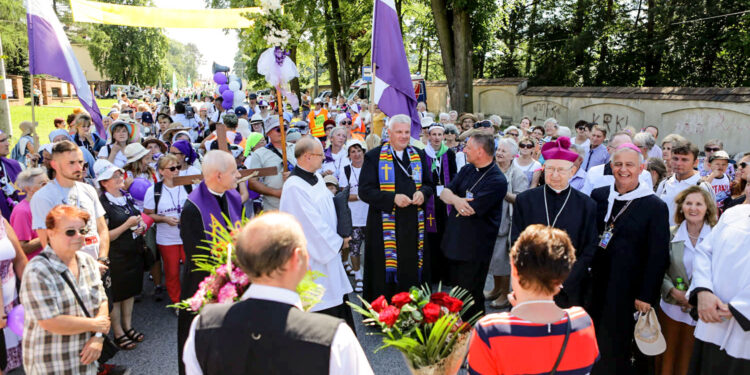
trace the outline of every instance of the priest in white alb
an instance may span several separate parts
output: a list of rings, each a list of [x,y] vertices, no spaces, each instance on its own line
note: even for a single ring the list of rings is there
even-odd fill
[[[294,216],[301,223],[308,245],[310,270],[322,272],[325,276],[319,278],[315,281],[326,289],[322,299],[311,311],[327,314],[344,320],[355,330],[351,310],[346,304],[348,293],[353,291],[342,264],[339,252],[345,240],[337,233],[337,216],[331,191],[326,187],[321,175],[315,172],[320,169],[324,158],[324,153],[321,143],[312,137],[306,136],[296,142],[295,153],[297,164],[284,184],[279,209]]]

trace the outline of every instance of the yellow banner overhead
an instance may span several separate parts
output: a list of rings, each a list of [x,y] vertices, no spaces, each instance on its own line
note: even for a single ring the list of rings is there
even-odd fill
[[[82,0],[70,0],[74,21],[82,22],[141,27],[174,28],[210,28],[214,29],[229,28],[247,28],[254,22],[242,15],[248,13],[258,13],[262,10],[258,7],[227,9],[176,9],[121,5]]]

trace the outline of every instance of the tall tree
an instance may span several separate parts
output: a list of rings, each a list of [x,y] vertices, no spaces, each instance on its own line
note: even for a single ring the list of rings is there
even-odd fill
[[[442,56],[443,66],[447,79],[450,96],[451,108],[460,112],[471,112],[473,105],[472,91],[473,67],[472,61],[473,45],[471,27],[471,14],[474,5],[472,1],[464,0],[431,0],[430,4],[433,14]]]

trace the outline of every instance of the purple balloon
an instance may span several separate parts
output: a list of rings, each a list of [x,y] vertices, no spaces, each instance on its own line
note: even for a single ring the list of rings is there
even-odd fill
[[[222,105],[223,109],[228,110],[233,108],[233,103],[232,101],[228,101],[224,100],[222,103]]]
[[[213,78],[215,82],[216,83],[220,85],[226,84],[228,80],[227,76],[222,72],[218,72],[214,74]]]
[[[233,104],[234,96],[234,92],[230,90],[226,90],[222,93],[223,101],[224,102],[228,102],[231,104]]]
[[[8,328],[18,336],[22,338],[24,323],[24,309],[23,305],[18,304],[8,313],[7,320],[7,324]]]
[[[226,91],[230,91],[229,88],[227,84],[221,84],[219,87],[219,93],[222,94]]]
[[[129,192],[133,198],[140,201],[144,201],[145,196],[147,189],[152,185],[149,181],[143,178],[135,178],[131,184],[129,188]]]

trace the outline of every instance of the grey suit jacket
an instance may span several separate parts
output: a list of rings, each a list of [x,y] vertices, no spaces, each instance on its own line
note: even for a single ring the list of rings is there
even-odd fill
[[[669,249],[670,261],[669,266],[664,276],[661,291],[661,295],[665,302],[672,304],[677,305],[676,301],[670,294],[670,290],[675,286],[677,277],[681,278],[689,289],[691,278],[687,273],[685,266],[683,262],[683,257],[685,249],[684,241],[672,242],[670,240],[670,251]],[[679,224],[670,228],[671,237],[673,240],[679,228]]]

